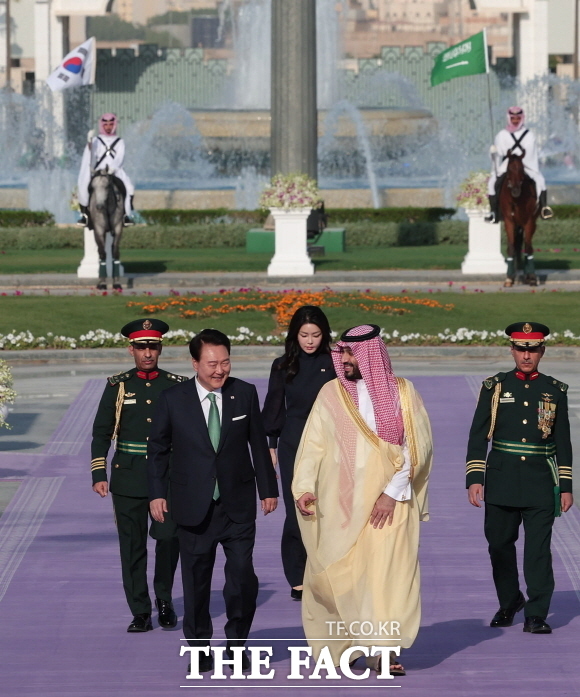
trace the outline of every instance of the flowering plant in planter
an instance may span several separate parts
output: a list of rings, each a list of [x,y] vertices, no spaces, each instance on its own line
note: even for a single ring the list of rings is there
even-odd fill
[[[17,393],[12,389],[13,381],[11,370],[6,361],[0,359],[0,427],[11,428],[5,419],[8,409],[7,405],[14,403]]]
[[[487,182],[489,178],[489,172],[482,170],[478,170],[470,173],[460,186],[456,197],[457,205],[467,210],[473,210],[481,212],[487,212],[489,208],[487,193]]]
[[[264,190],[260,199],[260,207],[265,209],[274,208],[282,208],[286,210],[301,208],[317,208],[321,203],[320,194],[315,180],[304,174],[278,174],[273,177],[270,184]]]

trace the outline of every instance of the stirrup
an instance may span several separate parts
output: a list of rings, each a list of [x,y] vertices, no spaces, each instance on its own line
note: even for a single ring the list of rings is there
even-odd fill
[[[76,223],[76,225],[84,227],[88,226],[88,217],[86,214],[82,213]]]
[[[544,206],[541,210],[540,216],[543,220],[547,220],[552,218],[554,214],[552,209],[548,206]]]
[[[494,223],[496,222],[495,213],[491,211],[485,216],[484,217],[484,222],[490,223]]]
[[[129,216],[128,215],[124,215],[123,222],[123,226],[126,227],[135,225],[135,221]]]

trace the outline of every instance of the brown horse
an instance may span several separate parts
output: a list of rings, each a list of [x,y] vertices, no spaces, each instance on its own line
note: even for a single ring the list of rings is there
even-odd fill
[[[520,155],[515,155],[509,149],[507,171],[499,188],[499,208],[505,227],[508,243],[508,253],[507,260],[508,264],[507,277],[503,286],[510,287],[514,284],[518,271],[523,270],[523,282],[533,286],[537,285],[533,255],[532,239],[536,229],[536,222],[539,212],[537,201],[535,182],[525,172],[522,160],[525,155],[525,151]],[[522,269],[521,250],[524,244],[525,262]]]

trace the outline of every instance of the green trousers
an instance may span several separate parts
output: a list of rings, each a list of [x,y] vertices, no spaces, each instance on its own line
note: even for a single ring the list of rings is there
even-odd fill
[[[488,542],[494,581],[501,610],[515,608],[520,590],[515,545],[518,538],[520,523],[524,528],[524,562],[523,567],[528,599],[525,606],[525,617],[535,616],[544,619],[548,616],[549,607],[554,588],[554,579],[552,567],[551,539],[554,516],[554,506],[524,508],[501,506],[485,503],[485,535]]]
[[[123,586],[128,604],[132,614],[151,614],[152,606],[147,580],[147,538],[149,518],[149,502],[147,498],[123,496],[112,494],[113,503],[119,540]],[[155,597],[167,601],[171,601],[174,576],[179,556],[179,546],[175,524],[166,514],[164,524],[152,520],[149,533],[156,542],[155,553],[154,586]]]

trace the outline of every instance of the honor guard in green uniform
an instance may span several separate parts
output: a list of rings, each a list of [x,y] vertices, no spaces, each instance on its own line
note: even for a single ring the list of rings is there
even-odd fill
[[[547,326],[532,322],[510,324],[505,331],[511,341],[511,352],[515,362],[515,369],[506,373],[499,373],[483,382],[470,432],[467,455],[467,485],[469,502],[478,508],[485,499],[485,534],[489,547],[493,576],[500,607],[490,623],[490,627],[510,627],[516,613],[525,608],[524,632],[547,634],[552,631],[546,620],[554,587],[550,544],[554,517],[570,509],[573,504],[572,487],[572,458],[566,384],[536,370],[545,350],[544,342],[549,330]],[[515,544],[522,521],[524,528],[524,576],[527,588],[527,601],[519,588]]]
[[[125,325],[121,331],[130,341],[128,349],[135,362],[135,367],[108,378],[94,421],[91,449],[93,490],[103,498],[111,491],[119,540],[123,585],[128,604],[134,617],[127,632],[145,632],[152,629],[151,614],[152,608],[147,581],[147,529],[149,518],[147,467],[147,443],[155,405],[161,391],[188,378],[170,373],[157,367],[162,348],[162,338],[169,328],[166,323],[155,319],[140,319]],[[152,520],[149,534],[156,540],[155,555],[154,588],[160,626],[167,628],[176,626],[177,620],[172,603],[172,591],[174,576],[179,556],[179,548],[176,527],[168,515],[162,524]],[[112,439],[116,441],[116,448],[111,463],[109,483],[107,477],[106,460]]]

